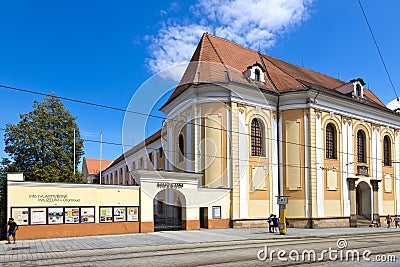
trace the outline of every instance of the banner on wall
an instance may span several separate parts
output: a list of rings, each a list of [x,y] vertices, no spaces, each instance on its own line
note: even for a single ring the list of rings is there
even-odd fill
[[[79,223],[79,216],[80,216],[79,212],[79,208],[77,207],[66,207],[65,210],[65,223]]]
[[[100,222],[112,222],[113,220],[113,218],[112,207],[103,207],[101,208],[100,209]]]
[[[63,212],[63,208],[58,207],[56,208],[48,208],[48,223],[51,224],[62,224],[63,222],[63,217],[64,219]]]
[[[46,224],[46,208],[31,208],[31,223],[32,225],[39,224]]]
[[[17,224],[18,225],[28,225],[29,223],[29,209],[27,208],[12,208],[12,216]]]
[[[126,221],[126,214],[125,207],[114,207],[114,222],[117,222]]]
[[[94,207],[89,207],[91,208],[81,208],[81,223],[94,223],[95,221]]]
[[[138,207],[128,207],[127,210],[127,221],[138,221]]]

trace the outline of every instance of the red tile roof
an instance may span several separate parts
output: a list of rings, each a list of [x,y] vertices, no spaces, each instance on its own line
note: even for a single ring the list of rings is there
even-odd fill
[[[337,79],[284,61],[255,51],[225,39],[205,33],[202,37],[192,57],[191,62],[185,72],[179,84],[175,90],[164,105],[166,105],[179,95],[189,86],[193,83],[225,82],[226,76],[225,72],[228,73],[230,81],[233,81],[246,84],[250,83],[243,74],[249,66],[252,66],[257,63],[261,65],[260,55],[261,55],[266,68],[271,79],[279,92],[284,92],[296,90],[305,90],[305,84],[316,86],[314,88],[328,89],[328,92],[347,83]],[[365,97],[373,104],[385,108],[385,105],[370,91],[365,88]],[[265,82],[264,89],[272,91],[276,91],[269,82]],[[332,92],[336,95],[340,92]]]
[[[88,174],[92,174],[96,175],[99,174],[100,170],[100,161],[99,159],[91,158],[84,158],[84,160],[86,163]],[[101,165],[102,171],[108,167],[113,161],[114,160],[101,160]]]

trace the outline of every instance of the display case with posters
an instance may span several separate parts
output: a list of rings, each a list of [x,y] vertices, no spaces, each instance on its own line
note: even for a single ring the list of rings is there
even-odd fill
[[[115,207],[113,208],[114,214],[113,212],[114,216],[114,222],[121,222],[126,221],[126,208],[124,207]]]
[[[138,214],[139,208],[137,207],[127,207],[127,221],[138,221]]]
[[[46,210],[48,209],[44,208],[32,208],[30,209],[31,217],[30,215],[31,220],[30,224],[33,225],[47,224],[46,223]]]
[[[113,212],[112,207],[100,207],[100,222],[113,222]]]
[[[95,213],[95,208],[93,207],[82,207],[81,210],[81,223],[94,223],[95,221],[95,216],[94,211]]]
[[[29,223],[29,208],[11,208],[11,213],[14,220],[17,224],[18,225],[28,225]]]
[[[80,214],[79,209],[79,207],[66,207],[65,210],[65,223],[69,223],[73,224],[75,223],[79,223]]]
[[[48,208],[48,224],[61,224],[64,222],[63,217],[64,219],[63,212],[63,208],[61,207],[57,207],[53,208]]]
[[[221,206],[213,206],[212,209],[212,218],[215,219],[221,219]]]

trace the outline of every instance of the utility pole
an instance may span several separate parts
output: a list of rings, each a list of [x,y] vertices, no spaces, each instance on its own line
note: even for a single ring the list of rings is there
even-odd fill
[[[75,157],[76,153],[76,131],[74,127],[73,134],[74,132],[73,147],[73,160],[74,176],[76,173],[76,155]]]
[[[102,184],[102,132],[100,132],[100,164],[99,179],[99,184]]]

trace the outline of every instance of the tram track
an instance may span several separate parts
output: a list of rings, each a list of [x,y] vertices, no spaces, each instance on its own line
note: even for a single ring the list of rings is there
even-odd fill
[[[90,266],[101,266],[101,263],[123,261],[137,261],[144,262],[148,260],[151,262],[163,261],[172,255],[176,259],[181,258],[185,259],[189,255],[198,261],[193,262],[193,266],[206,265],[209,263],[201,261],[201,255],[214,255],[220,260],[209,262],[212,264],[225,264],[252,261],[257,260],[257,251],[267,245],[272,249],[287,248],[287,249],[299,247],[305,244],[310,247],[314,247],[318,252],[318,247],[329,242],[332,242],[331,246],[336,246],[336,240],[342,236],[335,235],[330,236],[302,238],[282,239],[256,239],[236,241],[196,243],[192,244],[184,244],[138,247],[126,247],[107,249],[98,249],[46,252],[39,252],[35,253],[35,260],[29,261],[35,266],[62,266],[66,264]],[[394,238],[392,233],[373,233],[365,235],[346,235],[347,241],[352,243],[351,249],[375,249],[381,246],[381,242],[390,238]],[[9,263],[17,262],[22,258],[32,258],[21,253],[18,255],[9,255]],[[175,262],[176,265],[189,266],[191,262]],[[372,242],[366,242],[366,237],[373,238]],[[288,261],[281,266],[291,266]],[[228,255],[233,255],[240,256],[240,260],[236,257],[231,257]],[[395,251],[400,251],[400,244],[398,241],[398,247]],[[392,251],[386,251],[378,253],[387,253]]]

